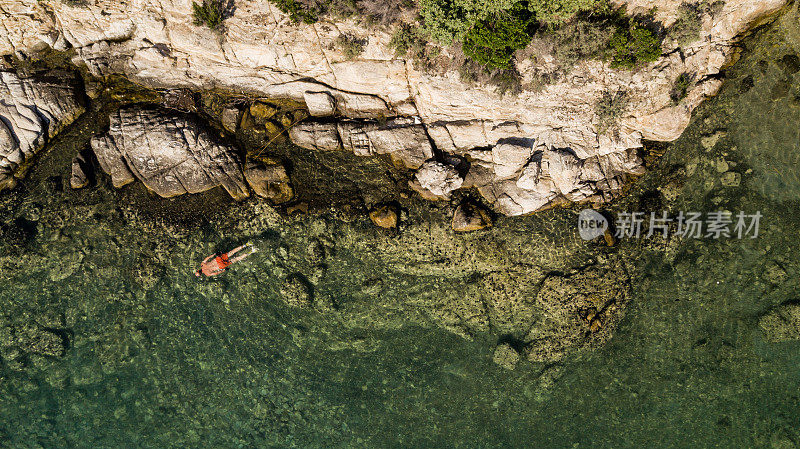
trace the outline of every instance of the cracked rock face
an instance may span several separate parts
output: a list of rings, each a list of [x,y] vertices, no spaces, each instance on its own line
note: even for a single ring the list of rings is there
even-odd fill
[[[110,176],[115,187],[121,187],[138,179],[148,188],[163,197],[171,197],[187,193],[199,193],[221,185],[236,201],[250,196],[238,156],[233,148],[216,142],[209,133],[202,129],[196,119],[190,115],[179,115],[169,112],[148,109],[132,108],[122,110],[111,116],[111,125],[107,134],[92,139],[91,145],[101,167]]]
[[[606,201],[614,196],[630,175],[640,174],[642,167],[636,153],[644,140],[669,141],[678,138],[689,122],[693,110],[707,97],[715,95],[721,85],[720,70],[731,60],[739,35],[786,4],[787,0],[726,0],[718,12],[702,14],[699,39],[681,47],[672,37],[663,42],[661,58],[635,71],[615,70],[605,61],[580,61],[570,72],[538,92],[526,91],[514,96],[502,96],[491,86],[471,86],[452,76],[417,71],[412,61],[396,58],[389,44],[392,33],[361,28],[353,21],[296,25],[270,2],[234,0],[233,16],[225,20],[224,36],[193,23],[191,3],[157,0],[147,3],[98,0],[79,7],[32,0],[6,0],[0,21],[7,33],[0,38],[0,54],[37,51],[45,47],[76,49],[74,61],[96,75],[122,74],[148,87],[222,88],[264,97],[286,98],[306,103],[312,115],[361,119],[396,118],[386,124],[352,121],[311,124],[292,133],[293,141],[323,149],[344,148],[361,155],[384,154],[414,170],[433,157],[433,149],[474,160],[465,186],[477,187],[499,212],[510,215],[527,214],[563,201]],[[682,1],[613,0],[615,6],[627,8],[630,13],[643,13],[658,5],[654,20],[666,28],[674,22]],[[630,103],[613,128],[600,132],[600,118],[593,106],[607,92],[626,92]],[[342,33],[368,39],[369,43],[360,57],[352,61],[333,45]],[[543,57],[540,62],[518,61],[516,67],[525,81],[554,63]],[[538,176],[536,166],[524,171],[538,150],[549,167],[566,167],[567,173]],[[672,98],[673,86],[681,76],[697,80],[677,105]],[[562,157],[565,150],[573,157]]]
[[[44,82],[22,79],[10,72],[0,72],[0,190],[14,186],[16,182],[13,176],[19,169],[45,145],[48,140],[79,116],[84,110],[78,101],[74,89],[67,84]]]

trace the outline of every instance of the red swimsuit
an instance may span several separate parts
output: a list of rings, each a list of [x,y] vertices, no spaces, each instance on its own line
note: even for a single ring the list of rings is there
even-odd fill
[[[217,264],[219,269],[222,270],[226,269],[227,267],[231,265],[231,262],[229,261],[227,253],[218,256],[214,259]]]

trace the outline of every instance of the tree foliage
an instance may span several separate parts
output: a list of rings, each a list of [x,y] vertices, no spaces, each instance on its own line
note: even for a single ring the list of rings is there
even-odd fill
[[[426,34],[433,40],[442,44],[448,45],[456,41],[461,41],[474,25],[504,11],[511,9],[518,0],[419,0],[420,15],[423,21],[423,28]]]
[[[592,11],[606,6],[605,2],[601,0],[528,0],[528,8],[536,17],[538,21],[550,25],[556,25],[564,23],[570,20],[579,13],[587,11]]]
[[[502,13],[503,19],[483,20],[477,23],[468,31],[463,40],[463,49],[464,53],[478,63],[491,68],[505,68],[509,67],[512,57],[516,51],[526,47],[530,41],[535,30],[535,20],[529,11],[518,6],[509,11]]]
[[[657,60],[661,54],[661,43],[659,38],[651,31],[633,22],[629,27],[620,27],[615,33],[610,42],[613,54],[611,61],[612,67],[619,68],[633,68],[641,64]]]

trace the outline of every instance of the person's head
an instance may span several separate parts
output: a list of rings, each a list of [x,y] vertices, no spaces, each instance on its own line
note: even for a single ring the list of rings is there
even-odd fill
[[[199,269],[195,272],[195,276],[200,277],[201,275],[201,269]]]

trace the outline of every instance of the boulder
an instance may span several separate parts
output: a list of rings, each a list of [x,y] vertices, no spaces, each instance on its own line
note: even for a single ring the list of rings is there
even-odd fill
[[[456,209],[452,221],[452,227],[455,232],[469,232],[483,229],[492,225],[492,218],[488,211],[481,206],[468,201],[464,201]]]
[[[85,110],[78,101],[74,88],[65,80],[61,82],[42,82],[19,78],[16,74],[9,72],[0,72],[0,190],[12,187],[15,183],[14,174],[35,154],[44,147],[47,141],[78,117]]]
[[[516,366],[520,358],[519,354],[509,343],[501,343],[495,348],[492,359],[494,363],[508,370],[513,370]]]
[[[248,162],[244,172],[245,177],[248,183],[257,195],[268,200],[274,204],[281,204],[289,201],[293,198],[294,192],[288,175],[284,166],[278,161],[269,160],[265,162]]]
[[[796,303],[788,303],[777,307],[763,316],[759,320],[759,325],[764,333],[766,339],[771,342],[782,342],[787,341],[800,340],[800,304]]]
[[[527,163],[533,152],[532,143],[524,139],[514,139],[514,142],[506,142],[495,145],[492,149],[492,162],[495,164],[494,169],[496,178],[501,180],[513,177]]]
[[[249,195],[238,157],[234,148],[217,142],[203,129],[195,116],[142,108],[126,108],[112,115],[110,129],[105,135],[92,138],[91,145],[101,167],[110,176],[115,187],[120,187],[139,179],[148,188],[163,197],[172,197],[187,193],[199,193],[221,185],[235,200],[242,200]]]
[[[394,229],[398,226],[399,220],[399,215],[398,206],[391,204],[383,204],[375,206],[370,212],[369,216],[372,222],[377,226],[388,229]]]
[[[306,91],[304,94],[304,99],[310,115],[316,117],[325,117],[334,115],[336,108],[335,99],[327,92],[316,92]]]
[[[578,189],[579,177],[582,165],[582,161],[575,156],[572,152],[567,149],[556,149],[543,152],[541,163],[541,175],[552,180],[553,184],[560,193],[566,195]]]
[[[224,129],[232,134],[236,132],[239,121],[240,111],[235,108],[227,108],[222,111],[221,118],[221,123]]]
[[[289,306],[301,308],[310,307],[313,302],[313,288],[309,281],[301,273],[294,273],[286,278],[280,290],[283,299]]]
[[[328,151],[341,149],[342,145],[340,141],[336,123],[313,123],[301,123],[289,129],[289,136],[291,141],[296,145],[306,149]]]
[[[463,179],[455,167],[435,161],[428,161],[423,164],[415,174],[415,178],[418,182],[422,189],[426,190],[432,194],[439,197],[449,197],[451,192],[460,188],[463,184]]]
[[[89,184],[90,180],[88,173],[88,165],[83,155],[80,154],[72,160],[71,168],[70,187],[73,189],[79,189],[85,187]]]

